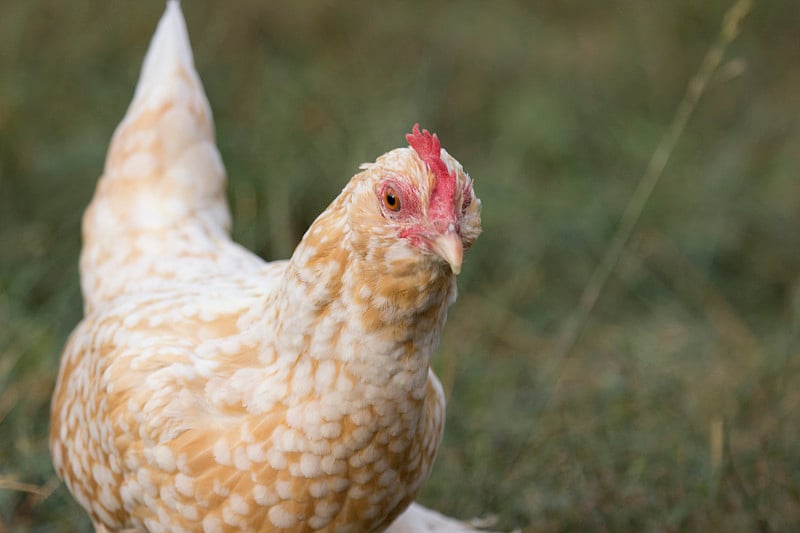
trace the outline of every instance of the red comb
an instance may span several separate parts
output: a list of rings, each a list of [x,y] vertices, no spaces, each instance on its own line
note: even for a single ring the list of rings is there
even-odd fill
[[[406,135],[406,139],[410,146],[427,166],[429,171],[433,173],[435,180],[434,188],[430,198],[430,207],[432,211],[447,213],[452,213],[454,201],[456,182],[456,176],[450,172],[441,157],[441,147],[440,142],[436,134],[432,134],[426,129],[420,132],[418,123],[413,126],[412,132]]]

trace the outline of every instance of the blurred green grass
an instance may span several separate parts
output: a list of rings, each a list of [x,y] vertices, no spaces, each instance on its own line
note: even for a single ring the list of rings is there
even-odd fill
[[[484,234],[469,254],[436,365],[449,394],[446,436],[432,477],[421,496],[422,502],[454,516],[497,515],[500,527],[547,531],[790,531],[800,525],[800,325],[800,21],[795,0],[758,2],[697,109],[578,343],[566,359],[554,358],[560,333],[612,238],[623,210],[702,56],[713,41],[729,2],[552,1],[335,3],[221,2],[183,2],[197,63],[215,114],[220,147],[228,169],[236,239],[266,258],[286,257],[306,227],[362,163],[403,142],[403,135],[416,120],[435,132],[472,175],[484,206]],[[89,530],[86,518],[54,476],[47,448],[48,408],[61,345],[82,314],[77,269],[81,215],[100,173],[107,144],[132,95],[141,60],[164,3],[86,0],[6,0],[0,4],[0,531]],[[14,490],[12,480],[40,488],[32,492]]]

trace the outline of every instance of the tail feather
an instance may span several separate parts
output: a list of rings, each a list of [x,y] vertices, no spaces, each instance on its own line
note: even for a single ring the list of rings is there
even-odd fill
[[[230,215],[225,196],[225,170],[215,143],[213,120],[209,104],[195,68],[186,26],[178,0],[169,0],[149,47],[133,99],[124,118],[115,132],[108,153],[104,170],[93,199],[83,218],[84,247],[81,259],[82,284],[87,312],[95,303],[113,296],[111,288],[121,269],[152,275],[137,259],[143,256],[161,254],[175,241],[187,246],[187,231],[192,231],[205,240],[228,239]]]
[[[178,68],[189,76],[202,94],[202,88],[195,70],[193,57],[187,28],[179,4],[178,0],[169,0],[166,9],[154,33],[144,60],[139,80],[137,84],[132,107],[150,90],[157,88],[160,81],[170,79]]]

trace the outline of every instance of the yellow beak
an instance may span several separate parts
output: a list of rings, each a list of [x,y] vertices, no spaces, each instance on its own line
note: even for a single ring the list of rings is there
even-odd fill
[[[430,241],[431,250],[448,263],[451,269],[454,274],[459,274],[461,269],[463,258],[463,248],[460,235],[455,231],[448,231],[437,236]]]

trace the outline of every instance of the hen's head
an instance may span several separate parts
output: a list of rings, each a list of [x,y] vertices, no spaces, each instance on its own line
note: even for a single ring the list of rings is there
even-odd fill
[[[355,245],[369,255],[378,253],[390,262],[437,265],[446,266],[455,274],[460,273],[464,250],[468,249],[481,232],[480,203],[474,192],[472,181],[460,164],[441,147],[437,136],[415,125],[411,134],[405,135],[410,147],[393,150],[379,157],[376,162],[362,165],[363,171],[352,181],[354,197],[349,203],[348,216],[351,226],[351,236]]]

